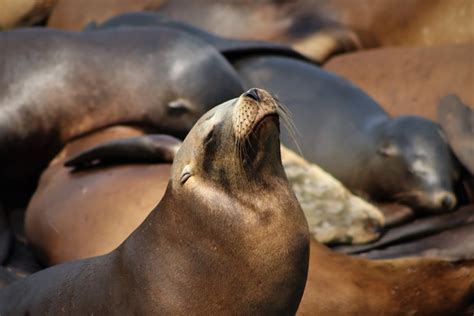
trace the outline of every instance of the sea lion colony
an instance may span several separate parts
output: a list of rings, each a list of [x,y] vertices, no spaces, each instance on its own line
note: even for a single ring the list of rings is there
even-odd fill
[[[85,31],[74,33],[44,28],[5,31],[0,33],[0,155],[0,315],[115,314],[326,315],[470,315],[474,309],[473,174],[474,114],[468,88],[474,79],[466,52],[474,47],[468,33],[457,35],[464,45],[371,51],[363,50],[331,59],[327,67],[349,77],[353,83],[323,69],[320,64],[334,53],[366,47],[371,35],[356,26],[348,14],[345,21],[330,14],[331,6],[318,6],[319,13],[303,19],[301,10],[314,4],[227,5],[203,2],[189,23],[183,23],[181,1],[157,3],[163,14],[135,12],[90,22]],[[5,7],[9,13],[0,15],[2,25],[26,24],[48,16],[51,9],[57,24],[81,10],[67,11],[73,1],[32,1]],[[207,6],[212,17],[219,12],[228,18],[219,34],[237,34],[231,40],[192,26],[214,27],[216,20],[201,18]],[[350,257],[327,248],[315,240],[331,244],[353,243],[333,248],[348,253],[399,259],[377,260]],[[385,57],[393,61],[392,69],[360,69],[359,61],[376,64]],[[396,38],[400,46],[404,36],[379,30],[374,33],[382,46]],[[105,1],[95,9],[102,17],[125,10]],[[431,8],[417,3],[412,9],[424,10],[424,17],[439,13],[440,4]],[[256,26],[253,37],[243,25],[233,29],[231,21],[240,20]],[[409,27],[405,36],[408,42],[416,40],[417,27]],[[289,43],[303,55],[279,43],[252,41],[257,38]],[[378,203],[400,203],[378,209],[359,197]],[[456,80],[442,77],[453,69],[461,75]],[[295,26],[289,28],[280,23],[287,15]],[[263,11],[270,15],[266,23],[257,22]],[[386,85],[376,86],[381,75],[389,77]],[[340,12],[357,12],[338,2]],[[403,77],[415,83],[405,90]],[[436,71],[427,71],[438,62],[444,64]],[[413,98],[416,111],[411,113],[408,105]],[[457,58],[455,64],[445,57],[450,53]],[[392,10],[392,3],[387,0],[385,9]],[[441,19],[431,27],[438,31]],[[315,27],[318,18],[324,27]]]

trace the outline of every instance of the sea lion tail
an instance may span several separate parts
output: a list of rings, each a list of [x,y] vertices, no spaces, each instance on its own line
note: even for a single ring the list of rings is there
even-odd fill
[[[77,169],[86,168],[99,165],[123,163],[171,163],[175,155],[181,144],[180,140],[172,136],[159,134],[154,134],[110,141],[96,146],[77,155],[66,161],[64,165],[68,167],[73,167]]]
[[[307,37],[292,44],[292,48],[294,49],[303,55],[321,65],[331,57],[337,54],[359,50],[363,47],[362,43],[358,35],[353,31],[347,28],[340,26],[333,26],[331,27],[323,28],[318,32]]]

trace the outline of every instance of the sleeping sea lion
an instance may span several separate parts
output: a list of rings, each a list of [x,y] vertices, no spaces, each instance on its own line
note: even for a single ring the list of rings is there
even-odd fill
[[[432,121],[417,116],[406,116],[391,118],[378,104],[362,91],[345,80],[306,62],[279,56],[244,56],[232,62],[245,84],[249,86],[258,86],[269,90],[288,106],[300,136],[298,140],[304,157],[320,166],[334,176],[350,189],[376,200],[393,200],[404,203],[419,211],[444,211],[453,209],[457,201],[452,189],[459,176],[459,170],[440,127]],[[298,150],[289,134],[282,131],[282,142],[292,149]]]
[[[24,29],[0,33],[0,155],[0,191],[2,196],[7,196],[21,185],[22,189],[31,183],[65,142],[83,134],[108,126],[119,124],[134,124],[151,128],[156,132],[171,134],[183,138],[200,116],[213,106],[241,94],[243,89],[238,77],[226,60],[212,47],[198,39],[176,29],[156,27],[147,31],[125,30],[107,30],[95,32],[74,33],[55,30]],[[206,74],[206,80],[202,80],[202,74]]]
[[[292,315],[296,313],[305,285],[309,252],[309,233],[304,215],[290,187],[281,164],[278,117],[283,114],[278,103],[265,91],[253,89],[212,109],[197,122],[185,139],[174,160],[169,183],[163,199],[138,228],[114,251],[106,255],[58,265],[32,275],[12,284],[0,292],[0,314],[66,314],[70,315],[101,314],[181,315],[191,313],[205,315],[241,314],[246,315]]]

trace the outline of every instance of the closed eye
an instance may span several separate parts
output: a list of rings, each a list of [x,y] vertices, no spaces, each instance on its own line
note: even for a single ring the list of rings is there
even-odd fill
[[[186,165],[183,169],[182,174],[181,172],[180,182],[182,185],[191,177],[192,173],[192,169],[190,165]]]
[[[207,145],[213,141],[214,131],[214,125],[213,127],[208,134],[207,134],[205,139],[204,140],[204,144]]]

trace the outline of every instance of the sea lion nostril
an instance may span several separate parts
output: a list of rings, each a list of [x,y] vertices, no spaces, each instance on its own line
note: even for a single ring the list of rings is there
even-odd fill
[[[446,209],[452,209],[454,207],[455,203],[454,197],[450,196],[452,195],[446,194],[442,199],[441,203],[443,208]]]
[[[260,97],[256,88],[252,88],[243,94],[243,95],[247,97],[249,97],[258,102],[262,101],[261,100]]]

